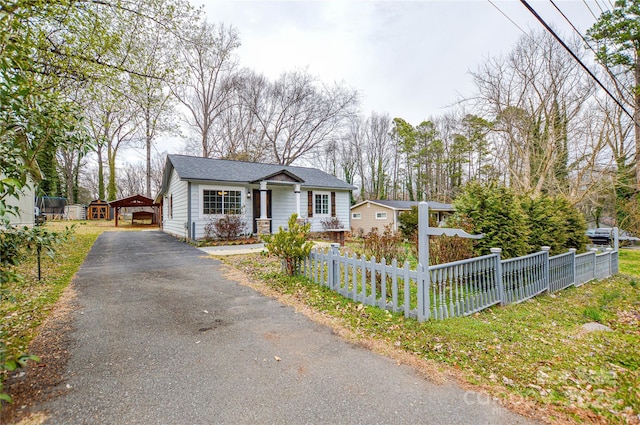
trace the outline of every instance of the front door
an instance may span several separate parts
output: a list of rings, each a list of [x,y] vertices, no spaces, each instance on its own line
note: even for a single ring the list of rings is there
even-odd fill
[[[253,199],[253,233],[257,235],[257,219],[260,218],[261,204],[260,190],[256,189],[253,189],[252,197]],[[267,189],[267,203],[266,207],[267,211],[267,218],[272,218],[272,210],[271,206],[272,202],[272,191]],[[270,226],[270,234],[272,230]]]

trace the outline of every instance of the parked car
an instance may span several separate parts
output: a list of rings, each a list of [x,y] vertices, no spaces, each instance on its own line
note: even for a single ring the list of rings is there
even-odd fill
[[[597,228],[587,230],[586,234],[594,245],[613,245],[613,228]],[[619,242],[624,243],[632,243],[640,241],[640,238],[634,236],[627,231],[619,230],[618,234],[618,238]]]

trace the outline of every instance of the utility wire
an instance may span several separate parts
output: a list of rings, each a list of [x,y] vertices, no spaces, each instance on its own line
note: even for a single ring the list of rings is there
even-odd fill
[[[531,38],[531,35],[525,31],[512,19],[503,11],[491,0],[487,1],[495,8],[504,16],[525,35]]]
[[[593,12],[591,8],[586,1],[587,0],[583,0],[584,5],[585,5],[593,17],[593,18],[597,20],[598,19],[594,12]]]
[[[607,94],[635,124],[640,126],[640,124],[636,122],[632,114],[630,114],[622,104],[603,84],[597,77],[566,44],[544,20],[529,4],[526,0],[519,0],[550,33],[581,66],[596,82]]]
[[[601,4],[597,1],[599,0],[595,0],[595,3],[599,9],[601,13],[604,13],[604,9],[599,5]]]
[[[550,0],[551,3],[555,8],[562,16],[565,20],[572,28],[581,38],[586,45],[594,54],[597,58],[598,53],[596,51],[589,42],[584,36],[574,25],[562,11],[553,0]],[[616,88],[621,91],[620,86],[626,92],[625,94],[633,98],[633,94],[625,85],[620,82],[616,76],[611,70],[605,63],[600,62],[601,66],[605,69],[607,73],[612,79],[616,85]]]

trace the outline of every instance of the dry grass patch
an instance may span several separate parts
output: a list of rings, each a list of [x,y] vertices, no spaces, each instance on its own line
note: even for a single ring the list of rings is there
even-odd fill
[[[547,422],[578,423],[639,423],[640,381],[638,350],[640,343],[640,288],[633,277],[623,275],[540,297],[515,305],[492,308],[468,317],[420,323],[402,316],[353,302],[301,278],[289,278],[279,274],[279,262],[263,256],[249,255],[224,258],[227,263],[246,273],[245,283],[266,294],[294,307],[314,320],[325,323],[346,339],[425,371],[423,375],[438,382],[454,376],[465,386],[486,391],[514,410]],[[583,325],[595,319],[612,331],[584,332]],[[621,255],[621,270],[629,262],[640,261],[640,252]]]

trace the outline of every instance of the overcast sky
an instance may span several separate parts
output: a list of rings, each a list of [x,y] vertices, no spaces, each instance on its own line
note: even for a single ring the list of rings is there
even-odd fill
[[[403,118],[415,125],[425,119],[442,113],[447,106],[474,93],[469,70],[475,70],[487,58],[507,53],[523,33],[487,0],[445,1],[373,1],[351,0],[329,1],[279,1],[209,0],[204,3],[207,19],[211,22],[230,24],[238,29],[242,45],[237,51],[241,64],[269,77],[277,78],[282,72],[305,68],[324,82],[342,81],[360,93],[363,114],[368,115],[373,111]],[[611,6],[610,0],[586,1],[576,0],[555,0],[556,4],[583,33],[595,20],[587,6],[599,17],[600,7]],[[492,0],[494,4],[526,31],[543,28],[518,0]],[[529,1],[546,21],[567,36],[573,31],[549,1]]]

